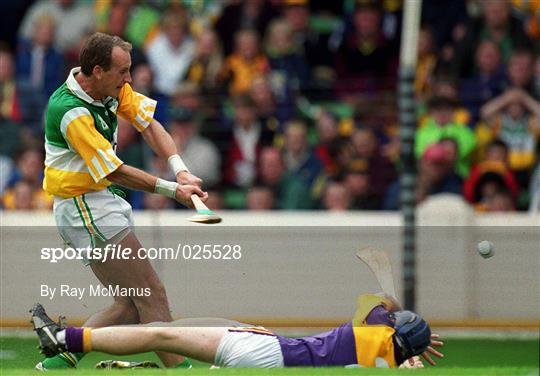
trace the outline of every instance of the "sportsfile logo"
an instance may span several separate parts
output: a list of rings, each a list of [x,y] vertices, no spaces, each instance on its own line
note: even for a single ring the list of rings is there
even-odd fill
[[[104,247],[65,248],[55,247],[56,248],[45,247],[41,249],[40,258],[51,263],[57,263],[62,260],[77,260],[95,262],[105,262],[108,260],[123,260],[138,259],[161,260],[221,260],[230,261],[239,260],[243,257],[242,250],[242,246],[238,244],[206,244],[202,245],[198,244],[178,244],[176,248],[170,247],[156,247],[134,249],[120,245],[115,245],[109,244]]]

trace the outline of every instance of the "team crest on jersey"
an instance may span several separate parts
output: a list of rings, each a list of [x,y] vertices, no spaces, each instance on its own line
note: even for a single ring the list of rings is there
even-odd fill
[[[112,100],[111,101],[109,107],[108,105],[109,110],[115,114],[116,114],[119,104],[118,100],[114,99]]]
[[[108,130],[109,128],[108,124],[102,119],[100,115],[97,115],[99,120],[99,127],[104,131]]]

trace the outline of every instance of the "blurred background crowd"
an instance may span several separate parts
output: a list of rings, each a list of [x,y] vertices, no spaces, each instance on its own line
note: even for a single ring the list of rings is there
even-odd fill
[[[404,0],[96,0],[19,0],[0,3],[0,206],[5,210],[51,209],[52,199],[41,189],[44,159],[43,115],[49,95],[64,82],[70,68],[77,66],[79,47],[94,30],[119,35],[133,44],[132,86],[136,90],[159,101],[155,116],[170,132],[187,166],[203,180],[210,197],[208,205],[214,209],[285,210],[399,210],[399,133],[397,99],[398,58]],[[540,0],[423,0],[415,86],[418,114],[415,150],[418,166],[416,197],[418,204],[431,195],[442,193],[460,194],[478,211],[540,210],[539,138],[540,134]],[[154,156],[135,129],[120,119],[117,155],[125,162],[172,180],[166,164]],[[163,196],[126,191],[127,198],[135,209],[172,209],[178,205]]]

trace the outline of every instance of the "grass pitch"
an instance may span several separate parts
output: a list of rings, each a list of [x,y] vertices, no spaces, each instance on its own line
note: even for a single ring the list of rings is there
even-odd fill
[[[423,370],[354,369],[334,368],[299,368],[264,370],[260,369],[229,369],[209,370],[207,364],[195,362],[193,370],[156,370],[106,371],[92,369],[99,360],[112,359],[135,360],[158,360],[154,354],[142,354],[128,357],[112,356],[100,353],[92,353],[84,358],[76,372],[72,370],[47,372],[48,375],[69,375],[74,374],[82,376],[109,374],[110,372],[125,375],[177,375],[186,372],[193,376],[202,375],[296,375],[301,376],[316,375],[401,375],[413,372],[421,372],[421,376],[442,375],[525,375],[530,376],[539,374],[539,357],[540,351],[538,338],[531,339],[446,339],[444,348],[445,358],[438,361],[437,367],[427,367]],[[0,375],[11,375],[24,376],[34,374],[33,367],[42,358],[36,349],[37,340],[32,338],[0,337]]]

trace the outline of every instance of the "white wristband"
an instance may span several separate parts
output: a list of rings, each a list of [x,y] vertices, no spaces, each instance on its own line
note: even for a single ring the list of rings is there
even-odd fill
[[[174,174],[176,176],[179,172],[184,171],[190,172],[189,171],[189,170],[181,158],[178,154],[174,154],[168,158],[168,163],[169,167]]]
[[[155,193],[163,195],[170,198],[176,199],[176,192],[178,185],[178,183],[169,181],[159,178],[157,178],[157,179],[154,191]]]

